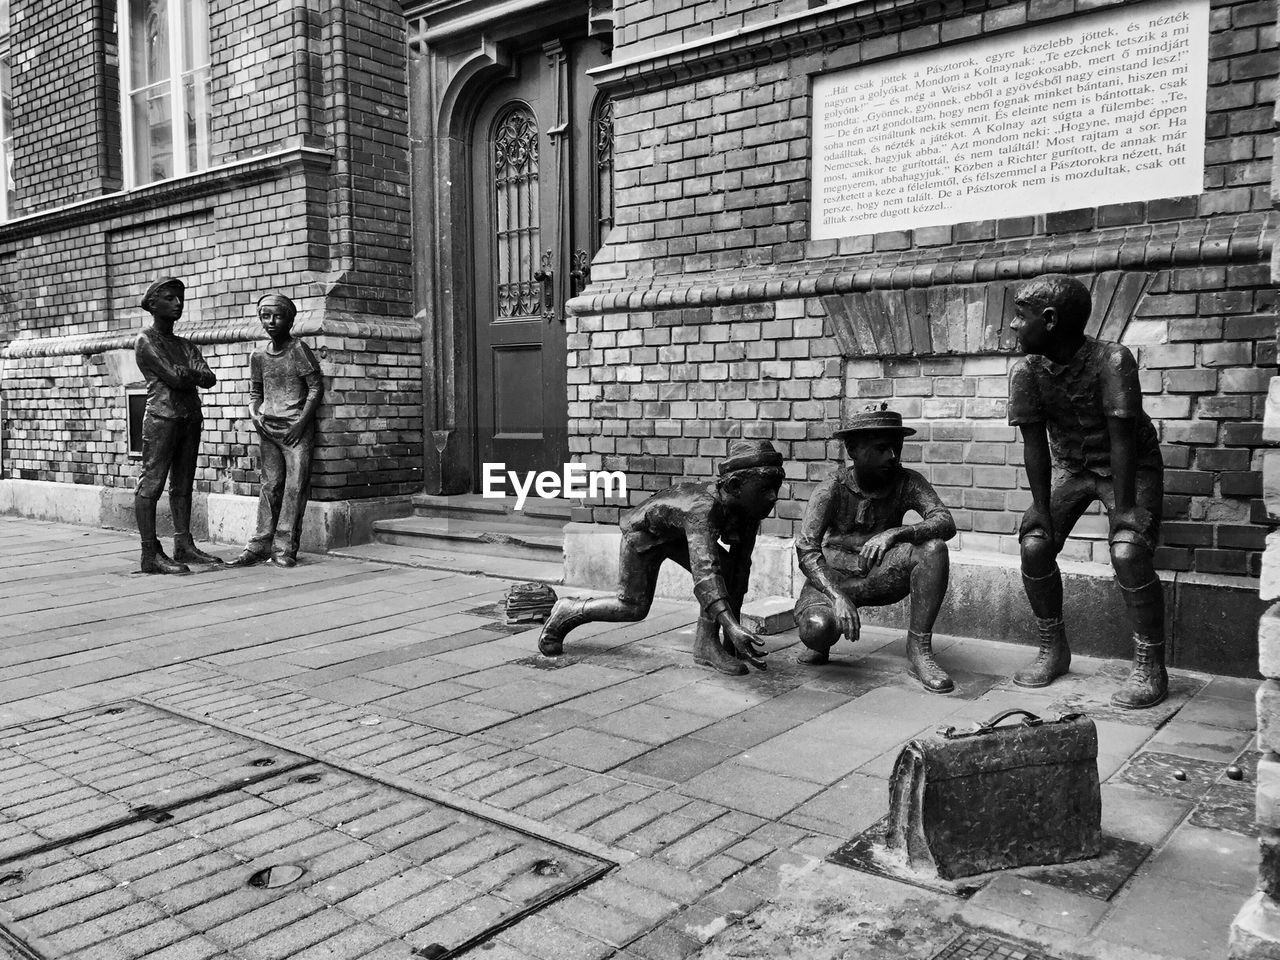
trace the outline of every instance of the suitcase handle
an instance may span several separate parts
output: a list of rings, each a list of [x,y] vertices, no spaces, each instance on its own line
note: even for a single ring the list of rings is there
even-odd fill
[[[1040,717],[1026,710],[1014,708],[1003,712],[993,717],[984,723],[979,725],[979,729],[984,732],[992,729],[1003,720],[1018,715],[1025,717],[1022,722],[1024,726],[1036,726],[1043,722]]]
[[[1000,713],[985,722],[977,723],[972,730],[957,732],[953,726],[942,728],[938,731],[945,739],[952,740],[992,732],[1000,722],[1011,717],[1022,715],[1022,726],[1031,727],[1039,726],[1047,721],[1027,710],[1014,708]],[[1079,719],[1083,714],[1074,713],[1060,716],[1058,722]]]
[[[1037,726],[1043,722],[1040,717],[1028,711],[1020,709],[1011,709],[998,714],[985,722],[976,723],[973,729],[957,732],[954,726],[950,726],[940,729],[939,733],[946,739],[950,740],[963,738],[991,732],[1001,721],[1017,715],[1023,715],[1022,725],[1027,726]]]

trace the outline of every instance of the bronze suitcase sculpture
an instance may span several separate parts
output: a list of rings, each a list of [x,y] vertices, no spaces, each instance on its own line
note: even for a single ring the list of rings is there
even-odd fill
[[[1096,856],[1101,847],[1101,804],[1097,762],[1097,737],[1094,722],[1077,713],[1046,721],[1024,710],[1008,710],[971,731],[939,730],[940,737],[913,740],[899,754],[891,779],[887,847],[905,857],[912,870],[930,872],[949,880],[991,870],[1071,861]],[[1004,719],[1021,714],[1021,724],[998,727]]]

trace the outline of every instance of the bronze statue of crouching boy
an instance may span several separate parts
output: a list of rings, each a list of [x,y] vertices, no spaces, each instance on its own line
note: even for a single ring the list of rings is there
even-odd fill
[[[752,554],[760,523],[773,511],[784,476],[782,455],[767,440],[733,442],[714,482],[679,482],[623,515],[617,597],[593,599],[568,598],[557,601],[540,635],[539,650],[548,657],[561,654],[566,633],[588,622],[630,622],[644,619],[650,609],[660,567],[665,560],[672,559],[691,572],[701,611],[696,630],[694,660],[729,675],[747,674],[747,662],[763,669],[762,642],[740,625],[741,607],[747,590]]]

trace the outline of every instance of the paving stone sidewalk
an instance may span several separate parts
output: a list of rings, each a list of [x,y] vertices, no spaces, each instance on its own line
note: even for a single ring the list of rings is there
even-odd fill
[[[1230,920],[1254,886],[1257,856],[1253,825],[1253,681],[1178,672],[1170,701],[1154,710],[1122,714],[1105,705],[1123,674],[1122,664],[1077,658],[1071,676],[1040,692],[1014,688],[1007,679],[1027,650],[973,639],[939,638],[940,658],[961,682],[954,696],[927,695],[906,676],[901,636],[873,629],[822,669],[797,665],[795,632],[770,638],[769,671],[727,678],[691,664],[693,603],[657,603],[645,623],[582,627],[554,662],[536,656],[536,631],[505,624],[498,604],[511,581],[335,557],[304,556],[298,567],[213,570],[181,578],[136,575],[136,540],[130,534],[2,517],[0,535],[0,749],[73,713],[134,698],[305,758],[406,788],[615,864],[604,876],[509,925],[469,953],[490,958],[676,960],[689,956],[964,957],[971,938],[1000,933],[1052,957],[1222,958]],[[1107,900],[1024,874],[1001,875],[966,900],[827,862],[827,856],[885,816],[891,763],[907,740],[941,726],[969,724],[1016,705],[1044,715],[1084,708],[1098,723],[1105,833],[1151,848],[1133,876]],[[31,877],[0,876],[0,927],[20,925],[63,947],[48,956],[174,960],[209,957],[376,958],[427,956],[410,919],[403,938],[351,926],[352,910],[410,916],[419,891],[372,874],[362,883],[346,875],[346,897],[302,910],[298,893],[235,890],[193,875],[183,894],[144,902],[88,885],[56,904],[37,905]],[[31,782],[0,758],[0,844],[16,830]],[[278,862],[304,862],[321,878],[314,833],[296,840],[282,831],[266,849]],[[126,887],[160,877],[171,855],[131,866]],[[1246,769],[1241,782],[1224,776],[1233,761]],[[490,896],[465,907],[495,909]],[[209,923],[192,933],[200,909]]]

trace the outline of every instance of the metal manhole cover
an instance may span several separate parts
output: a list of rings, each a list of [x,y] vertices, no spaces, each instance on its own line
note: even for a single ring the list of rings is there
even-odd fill
[[[959,935],[931,960],[1058,960],[1036,949],[984,933],[974,932],[966,932]]]
[[[614,863],[556,841],[528,834],[472,812],[144,704],[128,703],[122,712],[88,711],[37,724],[5,729],[0,740],[0,876],[0,957],[52,958],[124,955],[143,942],[153,951],[190,939],[220,956],[254,958],[286,948],[289,954],[336,937],[401,949],[404,956],[452,957],[608,871]],[[253,763],[269,752],[274,763],[266,768]]]

